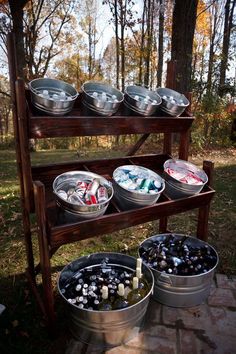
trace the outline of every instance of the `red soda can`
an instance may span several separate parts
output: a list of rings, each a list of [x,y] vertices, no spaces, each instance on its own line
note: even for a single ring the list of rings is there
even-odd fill
[[[95,196],[97,191],[99,187],[99,180],[95,178],[96,179],[92,179],[94,180],[88,184],[90,185],[87,186],[86,194],[88,195],[92,195]]]
[[[97,199],[95,195],[89,195],[89,199],[92,205],[93,204],[98,204],[98,203]]]
[[[107,189],[103,186],[102,186],[98,188],[97,195],[98,202],[101,203],[107,201],[108,197]]]

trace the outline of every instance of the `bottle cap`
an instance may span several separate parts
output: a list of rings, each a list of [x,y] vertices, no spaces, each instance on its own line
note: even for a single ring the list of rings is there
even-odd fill
[[[134,277],[133,280],[133,290],[138,289],[138,284],[139,280],[138,277]]]
[[[107,286],[103,286],[101,290],[102,294],[102,299],[108,299],[108,287]]]
[[[118,284],[118,289],[117,293],[118,295],[123,297],[125,293],[124,289],[124,285],[125,284],[122,283]]]

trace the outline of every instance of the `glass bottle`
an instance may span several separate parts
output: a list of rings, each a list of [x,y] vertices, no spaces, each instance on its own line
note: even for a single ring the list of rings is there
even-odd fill
[[[124,284],[120,283],[118,286],[117,296],[115,300],[113,305],[113,309],[120,309],[125,308],[129,306],[129,304],[126,298],[125,297],[125,291]]]
[[[128,294],[127,298],[129,305],[132,305],[142,300],[143,296],[143,290],[139,288],[139,281],[138,277],[134,277],[133,279],[132,286],[132,291]]]
[[[103,286],[101,290],[102,294],[101,296],[102,298],[98,306],[98,309],[102,311],[108,311],[112,310],[112,304],[110,300],[109,299],[109,295],[108,288],[107,286]]]

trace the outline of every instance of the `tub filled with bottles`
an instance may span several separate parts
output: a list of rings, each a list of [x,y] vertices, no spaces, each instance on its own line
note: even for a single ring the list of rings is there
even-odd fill
[[[138,334],[142,326],[147,308],[153,288],[154,282],[152,273],[148,267],[139,259],[119,253],[96,253],[78,259],[67,265],[62,271],[58,280],[58,286],[59,292],[68,307],[70,315],[70,329],[75,338],[83,342],[87,343],[100,347],[110,347],[119,345],[126,342],[131,338]]]
[[[113,174],[113,178],[114,196],[122,210],[127,210],[152,205],[157,202],[161,194],[165,188],[165,183],[163,179],[155,172],[147,168],[141,166],[133,165],[123,165],[114,170]]]
[[[98,217],[104,214],[113,195],[113,188],[111,183],[102,176],[91,172],[83,171],[68,171],[56,177],[53,183],[53,190],[57,203],[65,212],[70,220],[77,219],[89,219]]]
[[[161,99],[159,95],[155,92],[147,89],[147,88],[140,86],[133,85],[131,86],[127,86],[125,90],[124,97],[124,102],[125,106],[129,108],[130,110],[143,116],[148,116],[154,114],[157,109],[160,105],[162,100]]]
[[[114,114],[118,109],[120,105],[123,101],[123,93],[116,88],[102,82],[91,81],[84,83],[82,87],[83,97],[82,101],[85,107],[99,115],[104,116],[110,116]]]
[[[78,93],[75,88],[71,85],[63,81],[49,78],[40,78],[32,80],[29,84],[29,88],[31,93],[31,99],[34,106],[41,111],[50,115],[55,116],[65,115],[72,110],[75,101],[78,96]]]
[[[157,235],[151,237],[142,242],[139,248],[139,255],[147,266],[152,270],[154,277],[154,299],[166,305],[176,307],[188,307],[200,304],[206,300],[210,292],[213,276],[219,260],[218,255],[215,249],[207,243],[191,236],[170,233]]]
[[[160,107],[161,110],[169,115],[173,116],[177,116],[177,117],[181,115],[189,105],[189,102],[187,98],[182,94],[174,90],[167,88],[159,88],[158,87],[157,92],[160,96],[162,100]]]

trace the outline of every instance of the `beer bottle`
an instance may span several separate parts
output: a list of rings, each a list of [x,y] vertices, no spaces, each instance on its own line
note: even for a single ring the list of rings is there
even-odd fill
[[[116,300],[115,300],[113,305],[113,309],[120,309],[125,308],[129,306],[127,299],[125,299],[125,291],[124,284],[120,283],[119,285],[118,283],[118,288]]]
[[[138,277],[134,277],[132,283],[132,291],[128,294],[127,298],[129,305],[132,305],[140,301],[143,297],[143,290],[139,288],[139,281]]]
[[[108,311],[112,310],[112,304],[110,300],[107,298],[109,297],[108,288],[107,286],[103,286],[101,290],[102,294],[101,296],[102,298],[98,306],[98,309],[102,311]]]

